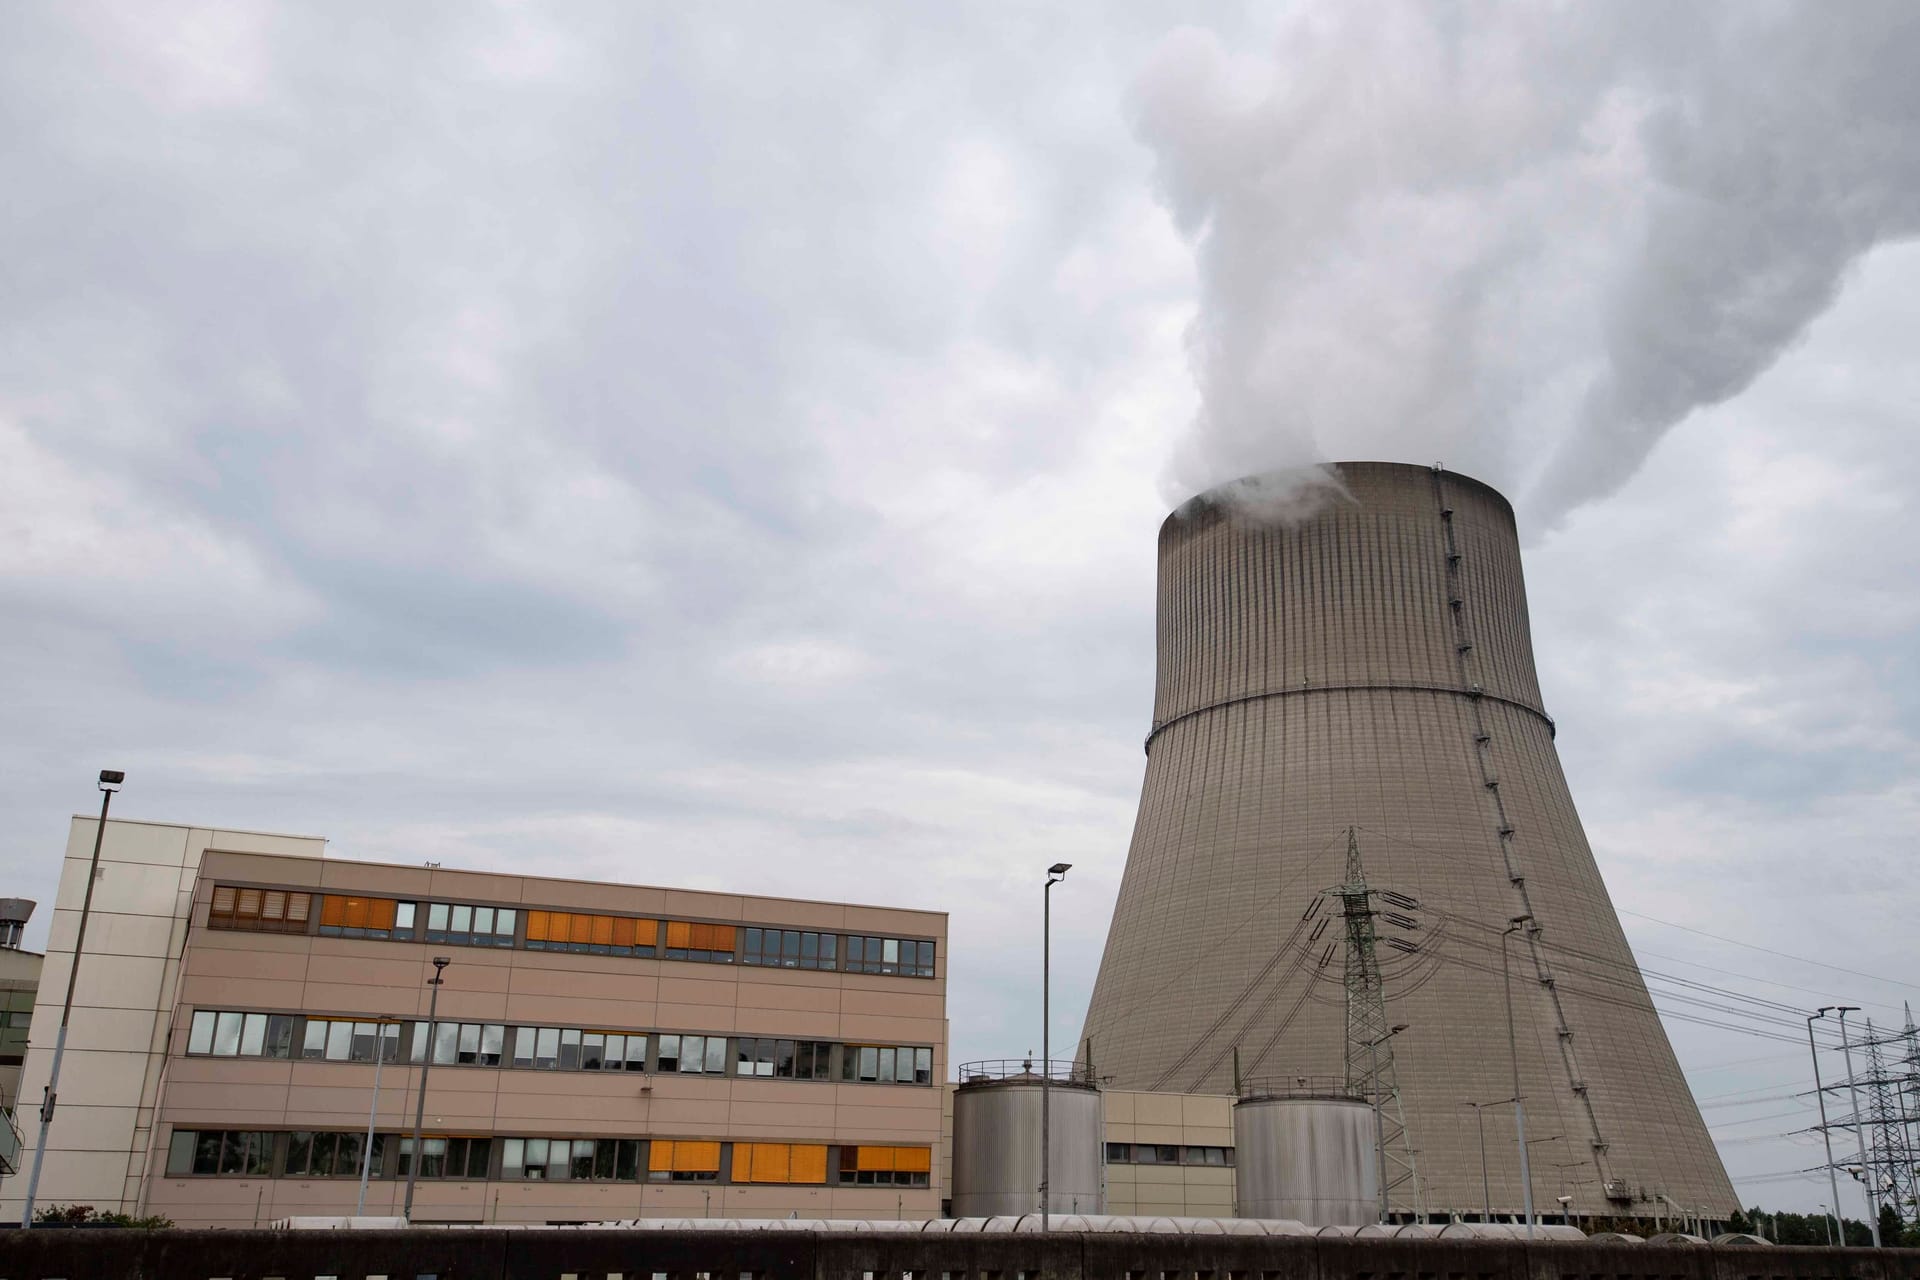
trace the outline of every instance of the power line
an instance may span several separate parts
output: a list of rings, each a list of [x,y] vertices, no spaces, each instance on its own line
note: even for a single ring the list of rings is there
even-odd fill
[[[1913,990],[1920,991],[1920,986],[1881,976],[1827,963],[1726,937],[1622,908],[1619,913],[1714,940],[1806,964]]]

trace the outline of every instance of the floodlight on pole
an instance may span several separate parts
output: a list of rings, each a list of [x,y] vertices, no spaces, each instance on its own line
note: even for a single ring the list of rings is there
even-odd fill
[[[21,1226],[31,1227],[50,1125],[56,1109],[58,1086],[71,1017],[77,978],[85,940],[111,798],[125,780],[125,771],[104,769],[98,773],[98,786],[102,799],[71,964],[67,978],[66,993],[49,1075],[40,1111],[40,1129],[23,1204]]]
[[[436,972],[427,984],[432,989],[427,1027],[428,1046],[422,1057],[422,1067],[416,1113],[416,1119],[409,1164],[409,1174],[403,1208],[403,1218],[410,1223],[419,1173],[423,1157],[422,1133],[428,1080],[433,1059],[433,1041],[435,1037],[438,992],[443,982],[444,969],[452,962],[448,956],[433,956],[431,962]]]
[[[1835,1223],[1839,1226],[1840,1247],[1845,1246],[1844,1223],[1839,1217],[1840,1213],[1837,1181],[1826,1112],[1824,1104],[1824,1091],[1818,1067],[1817,1049],[1813,1032],[1813,1023],[1834,1011],[1834,1006],[1822,1006],[1815,1014],[1807,1016],[1808,1040],[1814,1075],[1821,1122],[1820,1126],[1826,1155],[1833,1206],[1832,1211]]]
[[[1057,861],[1048,868],[1043,894],[1043,1026],[1041,1064],[1041,1147],[1042,1163],[1039,1191],[1042,1232],[1049,1229],[1050,1197],[1050,1081],[1051,1071],[1050,1048],[1050,895],[1052,887],[1064,879],[1072,864]]]

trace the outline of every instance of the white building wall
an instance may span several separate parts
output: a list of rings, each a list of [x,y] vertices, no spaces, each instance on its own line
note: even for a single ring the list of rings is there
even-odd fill
[[[57,1111],[51,1127],[37,1198],[38,1205],[82,1203],[104,1210],[137,1212],[159,1090],[180,959],[200,859],[207,848],[323,857],[325,840],[109,819],[104,839],[65,1053]],[[77,815],[72,820],[21,1082],[22,1173],[0,1185],[0,1221],[19,1221],[39,1128],[38,1108],[48,1082],[98,820]]]

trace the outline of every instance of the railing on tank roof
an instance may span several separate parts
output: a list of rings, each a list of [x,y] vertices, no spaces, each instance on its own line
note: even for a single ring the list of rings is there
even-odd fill
[[[1043,1077],[1052,1083],[1097,1088],[1097,1081],[1084,1062],[1056,1060],[1044,1063],[1034,1058],[982,1060],[961,1064],[958,1077],[961,1084],[996,1082],[1024,1082],[1039,1083]]]
[[[1239,1096],[1243,1099],[1315,1099],[1365,1102],[1369,1100],[1364,1089],[1341,1076],[1327,1075],[1300,1075],[1296,1074],[1247,1078],[1240,1082]]]

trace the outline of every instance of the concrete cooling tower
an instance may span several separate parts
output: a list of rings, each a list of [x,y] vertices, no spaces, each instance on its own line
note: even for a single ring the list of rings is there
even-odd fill
[[[1354,927],[1377,934],[1372,965],[1387,1024],[1406,1028],[1358,1056],[1388,1052],[1404,1124],[1388,1128],[1397,1174],[1388,1170],[1392,1213],[1518,1214],[1523,1203],[1512,1106],[1512,1093],[1505,974],[1509,975],[1534,1201],[1542,1214],[1609,1215],[1724,1217],[1739,1205],[1638,971],[1572,803],[1537,684],[1513,509],[1496,490],[1462,475],[1407,464],[1349,463],[1336,468],[1347,492],[1291,524],[1263,518],[1216,490],[1171,515],[1159,534],[1158,681],[1139,814],[1085,1029],[1096,1072],[1118,1088],[1229,1094],[1239,1082],[1354,1076],[1349,1015]],[[1366,890],[1356,897],[1349,876],[1349,831]]]

